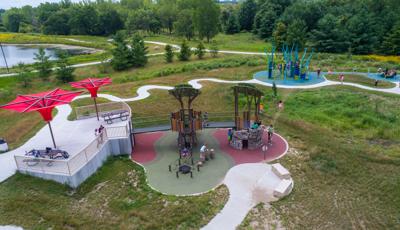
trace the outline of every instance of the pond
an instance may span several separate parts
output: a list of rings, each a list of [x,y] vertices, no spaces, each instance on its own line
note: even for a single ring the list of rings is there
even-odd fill
[[[5,57],[9,67],[16,66],[18,63],[31,64],[35,62],[34,58],[35,56],[34,54],[38,52],[40,46],[44,47],[46,55],[50,56],[50,60],[57,60],[56,54],[57,50],[64,50],[71,55],[91,54],[98,51],[98,50],[90,48],[76,46],[60,45],[4,45],[3,43],[3,48]],[[6,63],[4,59],[3,55],[0,50],[0,68],[6,68]]]

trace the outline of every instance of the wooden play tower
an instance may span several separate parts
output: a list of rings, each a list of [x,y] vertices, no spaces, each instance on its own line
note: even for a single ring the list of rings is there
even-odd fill
[[[186,148],[190,149],[197,144],[196,131],[202,129],[202,119],[201,112],[192,110],[192,104],[196,97],[200,94],[199,90],[194,88],[190,85],[182,84],[174,87],[174,89],[169,90],[169,94],[175,97],[179,101],[180,105],[180,110],[176,112],[171,113],[171,127],[172,131],[178,132],[178,145],[181,149]]]
[[[261,99],[264,94],[261,90],[258,89],[254,86],[250,84],[245,83],[241,83],[233,87],[234,94],[235,116],[235,124],[236,130],[246,129],[250,128],[250,121],[259,122],[259,118],[260,106]],[[242,112],[242,116],[240,116],[239,111],[239,95],[244,95],[246,99],[245,111]],[[254,104],[254,115],[255,116],[251,117],[251,112]]]

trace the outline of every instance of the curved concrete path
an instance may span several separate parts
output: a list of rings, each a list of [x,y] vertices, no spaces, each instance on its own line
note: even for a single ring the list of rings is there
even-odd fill
[[[260,202],[267,203],[278,200],[273,194],[274,189],[278,186],[281,181],[282,180],[271,171],[272,165],[261,163],[249,163],[247,164],[241,164],[234,167],[229,170],[224,180],[224,184],[226,184],[229,190],[229,198],[223,209],[204,227],[201,229],[206,230],[216,230],[225,229],[227,230],[234,229],[241,224],[243,220],[251,209]]]

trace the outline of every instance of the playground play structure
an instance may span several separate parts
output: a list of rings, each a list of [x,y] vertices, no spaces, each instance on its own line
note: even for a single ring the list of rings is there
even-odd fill
[[[193,110],[192,105],[193,101],[200,95],[200,90],[194,88],[190,85],[182,85],[176,85],[173,89],[169,90],[169,94],[179,101],[180,105],[180,110],[176,112],[171,113],[171,130],[177,132],[178,132],[178,136],[177,141],[179,149],[179,158],[173,163],[169,165],[169,169],[170,173],[173,169],[173,165],[176,172],[176,177],[179,178],[179,173],[186,174],[190,173],[191,177],[193,177],[193,168],[194,164],[193,153],[193,147],[197,144],[197,140],[196,131],[203,129],[202,128],[202,112]],[[199,164],[197,164],[197,171],[199,171]],[[184,107],[186,103],[187,107]]]
[[[260,126],[261,123],[259,118],[260,110],[260,105],[261,99],[264,95],[264,93],[252,85],[243,83],[233,87],[234,97],[235,123],[235,127],[232,133],[230,144],[233,148],[242,150],[246,148],[251,149],[256,149],[262,146],[262,142],[263,130]],[[239,96],[243,95],[246,99],[245,107],[245,111],[242,112],[242,116],[240,116],[239,111]],[[254,105],[254,115],[255,116],[251,117],[251,112]]]
[[[298,47],[293,44],[291,48],[287,45],[283,45],[282,50],[282,55],[276,55],[276,47],[273,45],[270,53],[265,49],[267,60],[267,78],[277,80],[281,79],[285,80],[289,79],[298,80],[310,80],[311,76],[309,73],[309,67],[313,53],[313,49],[307,57],[307,48],[305,48],[300,59]]]

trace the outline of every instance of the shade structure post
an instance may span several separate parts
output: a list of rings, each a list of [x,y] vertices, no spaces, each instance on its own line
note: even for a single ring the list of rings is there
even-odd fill
[[[96,114],[98,122],[99,121],[99,117],[98,108],[97,104],[96,97],[93,97],[94,102],[95,106]]]
[[[52,128],[50,121],[47,122],[50,130],[51,135],[54,148],[57,148],[56,145],[53,133]]]

